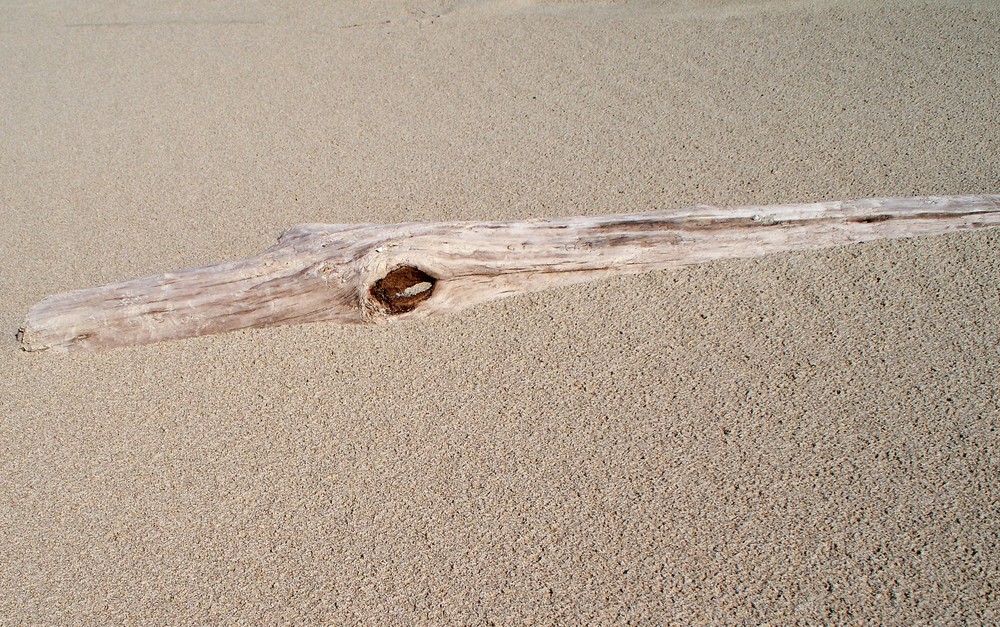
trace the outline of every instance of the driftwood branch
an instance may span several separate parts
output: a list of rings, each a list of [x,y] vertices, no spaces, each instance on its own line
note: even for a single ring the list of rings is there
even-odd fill
[[[313,322],[364,323],[450,312],[499,297],[621,274],[635,273],[729,258],[753,257],[783,251],[817,249],[880,239],[924,236],[1000,225],[1000,195],[982,196],[902,198],[722,209],[708,206],[626,215],[487,223],[461,222],[382,225],[300,225],[283,234],[276,245],[254,258],[64,293],[44,299],[30,310],[18,337],[25,350],[79,351],[148,343],[256,327]]]

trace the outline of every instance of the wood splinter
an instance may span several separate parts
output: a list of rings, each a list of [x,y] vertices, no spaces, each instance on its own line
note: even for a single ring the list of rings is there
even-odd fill
[[[283,234],[276,245],[254,258],[63,293],[46,298],[31,309],[17,336],[25,351],[87,351],[205,335],[247,328],[312,322],[369,323],[457,311],[495,298],[623,274],[638,273],[729,258],[753,257],[784,251],[819,249],[880,239],[918,237],[1000,225],[1000,195],[874,199],[806,204],[720,208],[705,206],[635,214],[487,223],[468,222],[341,225],[310,224],[297,226]]]

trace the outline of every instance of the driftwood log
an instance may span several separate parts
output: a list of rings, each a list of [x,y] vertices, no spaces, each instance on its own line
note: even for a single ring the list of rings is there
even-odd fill
[[[308,224],[294,227],[282,235],[275,246],[253,258],[59,294],[44,299],[30,310],[18,337],[25,351],[80,351],[141,344],[256,327],[313,322],[370,323],[451,312],[500,297],[600,278],[731,258],[752,257],[783,251],[816,249],[881,239],[925,236],[1000,225],[1000,195],[877,199],[776,206],[721,208],[706,206],[636,214],[487,223],[468,222],[341,225]]]

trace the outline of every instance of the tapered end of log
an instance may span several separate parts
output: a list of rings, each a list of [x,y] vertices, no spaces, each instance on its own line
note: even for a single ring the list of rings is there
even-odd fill
[[[416,223],[389,225],[300,225],[283,234],[276,245],[255,258],[171,273],[50,296],[31,308],[16,337],[25,351],[86,351],[205,335],[240,329],[322,321],[362,324],[451,312],[500,297],[606,277],[734,258],[745,258],[786,251],[821,249],[866,241],[934,235],[1000,225],[1000,195],[877,199],[793,205],[736,207],[725,209],[706,206],[638,214],[493,223]]]

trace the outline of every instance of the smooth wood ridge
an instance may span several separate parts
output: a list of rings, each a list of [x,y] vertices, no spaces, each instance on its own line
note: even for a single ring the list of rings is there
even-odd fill
[[[874,199],[793,205],[722,208],[707,206],[625,215],[562,218],[490,223],[463,222],[380,225],[298,225],[282,235],[276,245],[253,258],[53,295],[31,308],[17,337],[26,351],[80,351],[149,343],[256,327],[313,322],[368,323],[451,312],[500,297],[599,278],[732,258],[752,257],[783,251],[816,249],[881,239],[925,236],[1000,225],[1000,195]]]

